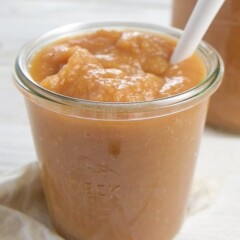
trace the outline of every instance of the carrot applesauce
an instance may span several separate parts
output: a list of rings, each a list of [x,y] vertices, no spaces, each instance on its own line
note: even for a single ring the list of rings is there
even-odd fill
[[[41,95],[26,97],[26,101],[34,140],[41,171],[42,182],[51,219],[58,233],[68,240],[171,240],[177,233],[182,223],[185,213],[201,136],[205,121],[209,95],[205,95],[196,101],[195,98],[186,97],[186,101],[164,107],[158,103],[165,99],[157,100],[157,108],[153,108],[151,100],[170,97],[193,88],[205,79],[206,71],[204,61],[196,54],[180,64],[171,66],[169,60],[176,43],[168,38],[151,32],[99,30],[98,31],[56,41],[36,51],[28,63],[29,71],[38,88],[42,87],[59,94],[63,102],[53,101]],[[77,101],[77,105],[69,105],[64,95],[89,101]],[[135,106],[133,110],[128,106]],[[115,104],[120,101],[124,104]],[[209,54],[207,59],[213,56]],[[203,91],[197,95],[203,95]]]
[[[205,69],[197,54],[189,59],[178,65],[171,66],[169,60],[175,46],[175,42],[159,35],[134,31],[128,31],[124,32],[116,31],[99,30],[97,32],[72,38],[62,40],[48,46],[39,51],[33,59],[29,67],[32,77],[43,87],[54,92],[76,98],[89,100],[107,102],[130,102],[147,101],[155,99],[162,98],[177,94],[192,88],[202,81],[205,75]]]

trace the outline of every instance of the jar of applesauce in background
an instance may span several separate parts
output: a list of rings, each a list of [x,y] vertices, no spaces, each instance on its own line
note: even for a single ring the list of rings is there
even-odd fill
[[[213,22],[204,39],[209,43],[215,47],[223,58],[225,63],[225,75],[223,83],[215,94],[211,98],[207,120],[208,124],[213,126],[240,133],[240,0],[227,0]],[[173,5],[172,26],[179,28],[184,28],[185,25],[197,1],[198,0],[174,0]]]

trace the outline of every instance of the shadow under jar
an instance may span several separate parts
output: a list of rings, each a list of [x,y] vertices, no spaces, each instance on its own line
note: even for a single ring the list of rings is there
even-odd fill
[[[48,206],[52,220],[58,232],[67,239],[82,240],[122,239],[127,240],[169,240],[175,236],[181,225],[184,217],[200,141],[204,125],[209,98],[220,84],[223,72],[222,62],[215,50],[208,45],[201,43],[197,52],[206,67],[206,78],[199,84],[190,90],[171,97],[151,101],[131,103],[109,103],[88,101],[64,96],[48,91],[33,81],[28,70],[29,63],[36,52],[46,45],[59,39],[95,31],[102,28],[120,30],[131,29],[165,35],[178,40],[181,33],[175,30],[154,25],[133,23],[93,23],[91,24],[74,24],[57,29],[35,40],[22,49],[15,63],[14,79],[18,88],[25,97],[40,167],[42,180]]]
[[[210,28],[205,36],[205,40],[217,49],[224,61],[225,65],[225,73],[223,82],[218,90],[211,98],[207,118],[207,123],[213,126],[227,130],[236,133],[240,133],[240,50],[239,52],[240,44],[240,0],[227,0],[213,22]],[[173,5],[172,26],[180,28],[184,28],[185,25],[197,1],[195,0],[174,0]]]

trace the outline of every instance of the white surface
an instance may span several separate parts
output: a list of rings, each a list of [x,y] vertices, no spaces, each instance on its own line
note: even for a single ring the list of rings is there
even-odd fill
[[[31,134],[29,128],[23,100],[20,94],[15,88],[11,80],[11,69],[14,58],[20,47],[27,41],[51,29],[61,25],[78,21],[93,21],[116,20],[147,22],[168,25],[170,21],[170,0],[98,0],[70,0],[66,1],[60,0],[1,0],[0,15],[0,75],[1,79],[0,96],[0,170],[8,169],[19,166],[36,159],[32,142]],[[217,182],[219,186],[215,196],[213,200],[213,204],[203,211],[197,213],[187,220],[177,239],[182,240],[240,240],[240,136],[222,133],[207,128],[204,133],[199,158],[197,172],[197,177]]]

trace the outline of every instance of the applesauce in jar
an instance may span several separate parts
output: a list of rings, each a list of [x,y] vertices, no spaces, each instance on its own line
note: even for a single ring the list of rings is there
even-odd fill
[[[174,38],[179,37],[174,30],[152,25],[126,24],[122,25],[114,24],[107,27],[105,22],[100,29],[99,24],[87,25],[75,25],[55,31],[42,37],[20,53],[16,63],[16,83],[25,97],[41,172],[42,181],[51,218],[58,233],[68,240],[118,240],[168,240],[173,238],[181,226],[185,213],[207,109],[209,96],[215,91],[221,81],[222,67],[221,59],[212,48],[201,45],[197,54],[180,64],[173,66],[168,62],[175,46]]]
[[[240,46],[240,0],[227,0],[213,22],[205,37],[205,40],[215,47],[223,58],[225,65],[225,74],[223,82],[221,86],[211,99],[207,117],[207,121],[210,125],[232,131],[236,133],[240,133],[240,79],[239,75],[240,63],[240,51],[238,50]],[[173,3],[173,13],[172,22],[173,26],[183,29],[197,1],[195,0],[175,0]]]

